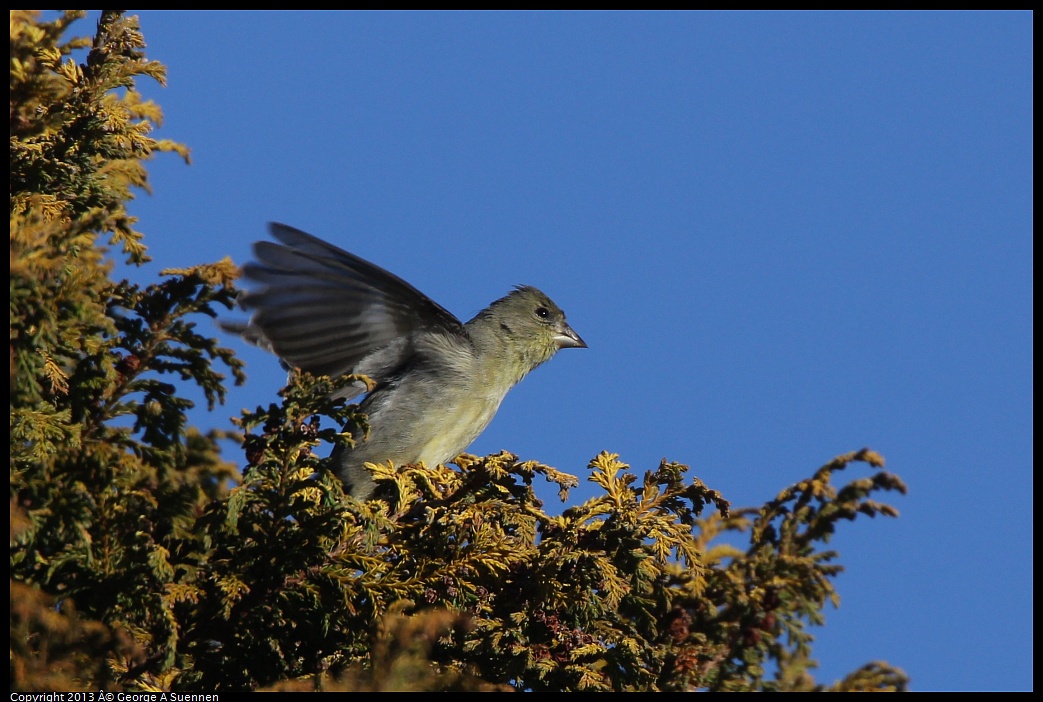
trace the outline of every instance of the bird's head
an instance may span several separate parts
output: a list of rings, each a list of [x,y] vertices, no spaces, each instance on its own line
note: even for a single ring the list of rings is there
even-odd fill
[[[531,286],[519,286],[506,296],[494,302],[474,318],[467,326],[482,338],[475,341],[490,343],[503,349],[521,363],[530,366],[522,372],[527,372],[552,357],[561,348],[586,348],[588,344],[567,324],[564,312],[545,293]]]

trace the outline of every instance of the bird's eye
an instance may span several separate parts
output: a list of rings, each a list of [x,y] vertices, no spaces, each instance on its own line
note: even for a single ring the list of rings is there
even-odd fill
[[[550,314],[549,310],[545,307],[541,306],[535,310],[536,315],[542,319],[546,319],[549,318]]]

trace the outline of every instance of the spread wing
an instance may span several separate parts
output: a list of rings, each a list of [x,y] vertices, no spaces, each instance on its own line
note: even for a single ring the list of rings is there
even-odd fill
[[[466,336],[463,325],[456,317],[401,278],[369,262],[299,230],[272,222],[269,231],[278,242],[259,242],[254,245],[255,261],[244,266],[244,274],[256,287],[242,296],[240,305],[253,313],[247,324],[224,324],[226,329],[239,333],[247,340],[275,353],[287,364],[312,373],[334,377],[350,373],[364,373],[379,383],[415,354],[418,335],[438,333],[450,336]]]

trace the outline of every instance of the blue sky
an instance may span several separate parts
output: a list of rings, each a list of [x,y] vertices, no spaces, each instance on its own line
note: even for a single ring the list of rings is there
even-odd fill
[[[833,542],[847,571],[837,580],[842,602],[817,632],[818,679],[827,683],[871,660],[883,659],[908,671],[914,690],[1032,689],[1032,16],[1027,13],[638,13],[634,14],[186,13],[147,11],[139,13],[150,57],[169,66],[169,88],[142,84],[167,115],[159,135],[190,146],[193,165],[165,155],[150,164],[154,193],[132,203],[156,262],[133,276],[151,281],[160,269],[232,258],[242,264],[270,219],[302,228],[392,270],[465,320],[518,283],[537,285],[559,302],[590,349],[563,352],[516,387],[473,452],[508,450],[585,477],[587,462],[601,450],[616,452],[639,473],[668,456],[739,505],[759,505],[836,455],[869,445],[910,485],[908,497],[889,496],[902,517],[844,524]],[[214,415],[196,414],[197,423],[215,427],[242,407],[271,402],[284,377],[273,357],[242,347],[251,381]],[[572,502],[594,494],[584,482]],[[550,489],[546,506],[561,509]]]

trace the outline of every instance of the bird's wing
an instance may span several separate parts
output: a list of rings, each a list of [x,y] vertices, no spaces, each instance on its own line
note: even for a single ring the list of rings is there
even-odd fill
[[[255,261],[244,266],[244,275],[258,287],[242,296],[241,305],[254,313],[246,325],[225,325],[251,342],[275,352],[285,363],[312,373],[335,377],[349,373],[364,373],[379,383],[415,351],[414,342],[418,333],[441,333],[451,337],[467,335],[462,324],[456,317],[402,279],[377,266],[306,233],[282,224],[270,223],[270,234],[281,243],[259,242],[254,245]]]

